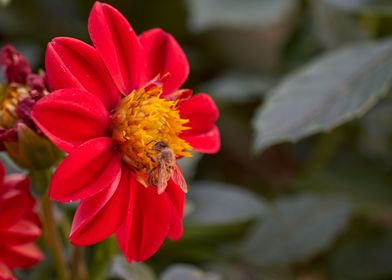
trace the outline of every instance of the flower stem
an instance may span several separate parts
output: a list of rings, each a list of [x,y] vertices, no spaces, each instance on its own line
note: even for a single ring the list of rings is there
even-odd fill
[[[83,256],[84,248],[80,247],[74,247],[73,256],[72,260],[71,279],[76,280],[82,280],[87,278],[87,269],[85,264],[83,260]]]
[[[70,275],[68,269],[60,236],[56,226],[56,222],[54,217],[53,208],[53,204],[49,197],[47,190],[41,197],[40,201],[41,203],[41,213],[43,224],[44,240],[52,255],[58,276],[58,279],[65,280],[70,279]],[[49,184],[51,174],[50,170],[42,170],[38,171],[32,171],[36,175],[31,177],[35,179],[35,184],[39,185],[41,189],[47,189]]]

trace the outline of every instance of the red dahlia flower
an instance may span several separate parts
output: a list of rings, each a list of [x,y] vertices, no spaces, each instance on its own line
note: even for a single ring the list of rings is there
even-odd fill
[[[40,236],[41,232],[38,217],[35,211],[35,201],[30,194],[29,189],[30,182],[28,178],[22,175],[16,174],[5,176],[4,168],[0,161],[0,254],[0,279],[14,279],[11,272],[15,268],[24,268],[32,266],[41,260],[43,256],[40,250],[33,242]]]
[[[77,245],[89,245],[103,240],[115,233],[118,242],[128,261],[143,261],[155,253],[167,237],[174,240],[181,237],[184,205],[184,192],[186,185],[175,159],[190,155],[189,150],[211,153],[218,152],[220,145],[219,132],[215,125],[218,111],[212,99],[204,93],[191,97],[191,91],[179,89],[187,77],[189,70],[188,62],[181,48],[172,36],[159,29],[150,30],[137,36],[125,18],[111,6],[96,2],[89,17],[89,31],[94,47],[73,38],[56,38],[49,43],[46,55],[46,68],[49,86],[54,91],[37,103],[33,110],[33,118],[41,130],[59,147],[69,154],[58,168],[52,179],[50,187],[50,198],[64,202],[80,200],[73,222],[70,237],[71,242]]]

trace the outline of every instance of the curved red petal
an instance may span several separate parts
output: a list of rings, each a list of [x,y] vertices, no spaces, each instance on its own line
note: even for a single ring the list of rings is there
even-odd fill
[[[50,198],[54,200],[65,202],[72,202],[70,201],[85,199],[96,194],[106,188],[110,187],[115,181],[119,182],[121,175],[121,160],[118,154],[112,147],[112,138],[103,137],[91,140],[74,149],[67,158],[63,160],[54,174],[50,186]]]
[[[189,72],[189,63],[182,49],[174,38],[169,34],[160,29],[152,29],[141,34],[139,37],[144,49],[147,62],[147,66],[145,80],[149,81],[159,74],[162,76],[168,74],[168,77],[164,80],[163,85],[164,90],[163,95],[170,94],[176,90],[184,83],[188,76]]]
[[[218,128],[215,125],[211,130],[204,133],[196,134],[198,135],[183,136],[181,137],[185,140],[191,145],[194,150],[204,153],[209,154],[215,153],[219,151],[221,146],[220,135]]]
[[[182,221],[184,213],[185,203],[185,194],[181,188],[172,181],[174,180],[169,180],[168,185],[165,192],[172,204],[174,211],[172,211],[171,224],[170,231],[169,229],[168,237],[173,240],[178,240],[182,236],[183,232],[183,225]]]
[[[67,88],[78,88],[96,95],[109,109],[115,108],[119,101],[120,93],[113,81],[108,71],[96,51],[93,47],[83,42],[76,39],[64,37],[58,37],[48,44],[45,61],[47,78],[51,90]]]
[[[0,280],[14,280],[16,279],[12,274],[11,270],[5,264],[0,262]]]
[[[190,121],[185,125],[191,128],[190,130],[186,130],[181,134],[184,136],[196,135],[210,131],[214,127],[216,119],[218,119],[219,113],[215,103],[211,97],[205,94],[201,93],[201,94],[196,95],[189,99],[184,101],[179,104],[180,115],[182,119],[187,119]]]
[[[5,231],[0,231],[0,239],[2,243],[7,244],[19,244],[31,242],[35,240],[40,236],[41,232],[41,228],[36,224],[30,221],[26,220],[20,220],[16,224],[9,228]]]
[[[35,264],[43,259],[43,255],[39,248],[35,244],[31,243],[23,244],[13,246],[3,246],[5,245],[0,246],[0,262],[7,264],[11,268],[19,267],[23,268],[31,266]]]
[[[144,71],[144,59],[140,43],[138,38],[134,32],[131,26],[123,15],[113,7],[107,4],[96,2],[94,5],[89,17],[88,28],[90,36],[99,54],[103,60],[117,86],[123,94],[128,94],[134,89],[140,87],[141,76]]]
[[[74,245],[90,245],[101,241],[107,238],[115,232],[124,221],[124,215],[128,210],[130,182],[128,172],[124,171],[118,185],[113,185],[97,194],[84,200],[82,200],[78,207],[73,220],[71,232],[69,239]]]
[[[30,202],[30,198],[26,194],[19,190],[10,190],[5,193],[1,194],[0,199],[0,226],[1,232],[16,224],[25,214],[31,205]]]
[[[119,229],[116,233],[116,237],[120,247],[128,261],[144,261],[153,255],[160,247],[168,234],[170,228],[173,208],[166,193],[159,195],[155,187],[143,187],[135,178],[131,178],[131,190],[129,207],[125,223]]]
[[[74,147],[78,146],[88,140],[102,136],[109,135],[111,126],[109,113],[101,101],[95,96],[79,89],[62,89],[55,91],[42,99],[33,107],[32,115],[34,120],[37,125],[45,134],[49,138],[60,148],[69,153]]]

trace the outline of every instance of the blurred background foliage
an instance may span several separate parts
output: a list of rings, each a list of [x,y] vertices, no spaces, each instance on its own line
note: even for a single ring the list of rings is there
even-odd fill
[[[121,256],[113,239],[84,249],[87,266],[82,268],[89,279],[176,280],[297,279],[301,280],[392,279],[392,39],[392,0],[214,0],[119,0],[107,2],[118,8],[130,21],[138,33],[153,27],[160,27],[173,34],[183,47],[190,61],[191,74],[185,87],[208,92],[217,101],[221,116],[218,123],[222,138],[222,150],[218,155],[206,156],[197,155],[182,162],[190,184],[185,221],[185,234],[180,242],[167,241],[159,253],[146,263],[128,265]],[[25,54],[36,68],[43,67],[45,46],[54,36],[72,36],[89,42],[86,22],[93,1],[81,0],[56,1],[50,0],[0,0],[0,45],[10,42]],[[51,279],[52,261],[48,259],[30,272],[18,272],[21,279]],[[58,214],[58,221],[66,240],[75,205],[56,205],[66,211],[67,215]]]

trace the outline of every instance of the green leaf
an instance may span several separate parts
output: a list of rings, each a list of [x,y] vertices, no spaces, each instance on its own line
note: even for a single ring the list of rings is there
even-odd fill
[[[314,24],[313,33],[314,37],[316,37],[323,48],[334,48],[346,45],[350,43],[365,41],[371,38],[370,34],[365,30],[362,22],[352,14],[345,10],[343,10],[322,0],[316,0],[311,2],[311,7],[313,26]]]
[[[392,275],[392,232],[386,232],[382,233],[361,233],[352,240],[347,241],[339,247],[333,257],[330,269],[332,275],[330,279],[342,280],[345,279],[355,280],[386,279],[391,279]]]
[[[175,264],[166,269],[162,274],[160,279],[163,280],[223,280],[220,276],[213,273],[206,272],[192,265],[182,264]]]
[[[239,223],[261,216],[266,213],[266,203],[259,198],[254,194],[244,189],[229,184],[205,181],[194,184],[192,184],[188,197],[193,206],[193,211],[186,217],[185,222],[186,224],[194,226],[215,226]]]
[[[146,264],[133,262],[134,263],[128,263],[123,256],[114,256],[113,261],[109,274],[112,277],[119,277],[123,279],[130,280],[156,280],[155,274]]]
[[[392,78],[392,40],[377,42],[369,42],[342,49],[338,51],[324,55],[312,62],[301,70],[291,75],[271,92],[266,102],[258,111],[254,119],[253,125],[256,132],[256,137],[254,143],[254,148],[259,151],[273,144],[285,141],[295,141],[312,134],[319,132],[326,132],[339,125],[361,116],[365,113],[382,97],[390,91]]]
[[[188,8],[190,15],[190,24],[191,28],[198,31],[202,31],[211,28],[221,27],[226,28],[235,27],[253,27],[256,25],[264,25],[273,23],[282,17],[286,16],[296,5],[296,2],[291,0],[244,0],[240,1],[236,0],[187,0]]]
[[[228,72],[214,79],[203,85],[203,91],[207,92],[217,100],[227,101],[232,102],[239,103],[243,103],[254,100],[258,100],[263,97],[266,91],[271,87],[272,83],[271,79],[269,79],[258,74],[232,72]]]
[[[251,263],[259,265],[269,265],[288,264],[305,260],[315,255],[329,246],[344,227],[348,221],[350,209],[348,203],[344,200],[336,198],[323,198],[312,195],[303,195],[301,196],[283,199],[277,201],[274,210],[251,230],[247,239],[245,239],[240,248],[240,253],[244,259]]]

